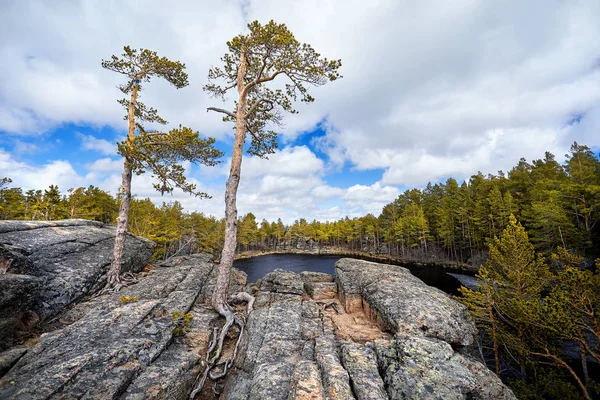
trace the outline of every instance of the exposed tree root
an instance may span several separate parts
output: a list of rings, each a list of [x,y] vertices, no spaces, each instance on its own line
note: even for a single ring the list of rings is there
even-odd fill
[[[201,392],[208,378],[213,382],[212,390],[215,395],[219,395],[217,383],[221,379],[225,377],[227,373],[234,364],[245,327],[245,320],[236,314],[228,307],[223,307],[219,310],[219,314],[225,318],[225,323],[219,333],[219,328],[215,327],[208,348],[205,359],[206,365],[204,372],[196,378],[194,388],[190,394],[189,399],[194,400],[197,395]],[[233,325],[237,325],[240,331],[233,350],[231,358],[220,360],[222,354],[224,341],[229,331]],[[253,305],[256,298],[245,292],[241,292],[233,296],[229,297],[232,303],[247,302],[247,316],[253,311]]]
[[[100,291],[92,297],[94,298],[102,295],[107,294],[115,293],[119,291],[123,288],[133,284],[138,283],[138,281],[134,274],[130,272],[127,272],[119,276],[114,277],[108,276],[106,286]]]
[[[318,302],[316,303],[322,305],[322,309],[325,311],[326,309],[330,307],[334,310],[336,314],[339,314],[339,309],[336,302]]]
[[[253,310],[253,305],[255,301],[255,297],[246,292],[240,292],[230,297],[230,302],[234,304],[242,302],[246,302],[247,304],[247,315],[249,315]]]

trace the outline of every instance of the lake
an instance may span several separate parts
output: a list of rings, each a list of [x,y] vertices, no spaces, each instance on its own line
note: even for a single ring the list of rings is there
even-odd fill
[[[248,274],[248,282],[255,282],[259,279],[261,279],[268,273],[278,268],[298,273],[304,271],[324,272],[333,275],[335,262],[344,257],[331,255],[289,254],[273,254],[236,260],[233,267],[240,269]],[[434,265],[428,265],[424,266],[407,263],[400,265],[412,271],[410,272],[427,284],[453,295],[458,294],[458,289],[461,285],[459,279],[463,274],[455,274],[456,271],[448,270],[440,266]],[[452,276],[447,273],[452,271]]]

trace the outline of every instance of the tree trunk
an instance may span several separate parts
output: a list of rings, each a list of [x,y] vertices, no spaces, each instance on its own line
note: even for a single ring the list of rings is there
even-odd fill
[[[107,275],[107,286],[114,286],[120,282],[120,277],[123,261],[123,252],[127,230],[131,198],[132,164],[130,159],[126,156],[124,162],[124,167],[122,175],[121,197],[121,201],[117,223],[113,257],[112,263]],[[133,146],[133,142],[135,137],[135,107],[139,86],[137,83],[132,92],[128,112],[128,135],[126,141],[126,147]]]
[[[247,94],[244,88],[244,78],[246,67],[245,53],[241,53],[237,78],[239,98],[236,116],[236,130],[234,143],[229,177],[226,183],[225,202],[225,217],[226,223],[224,244],[219,265],[216,285],[212,297],[212,307],[223,316],[227,309],[227,293],[229,285],[231,270],[235,255],[237,228],[237,215],[236,198],[240,179],[242,158],[246,132],[246,104]]]
[[[589,374],[587,362],[587,353],[585,348],[583,344],[580,343],[580,351],[581,363],[583,375],[583,382],[586,387],[590,386],[589,385]]]
[[[592,400],[592,398],[589,393],[587,388],[573,369],[564,361],[558,357],[550,353],[548,349],[545,349],[547,353],[540,353],[532,352],[531,354],[535,355],[539,355],[550,359],[556,363],[556,365],[565,368],[569,373],[577,384],[581,391],[585,399]]]
[[[492,334],[493,346],[495,365],[495,369],[496,375],[500,376],[500,372],[499,353],[497,337],[496,326],[493,315],[493,304],[491,304],[489,308],[489,317],[491,322],[492,330]]]

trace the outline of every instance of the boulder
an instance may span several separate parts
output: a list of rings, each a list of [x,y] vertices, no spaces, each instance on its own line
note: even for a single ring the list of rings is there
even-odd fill
[[[300,295],[303,293],[304,287],[303,281],[298,274],[280,269],[276,269],[276,270],[268,274],[262,279],[260,287],[261,290],[267,292],[286,293]]]
[[[340,297],[347,313],[363,308],[370,317],[380,322],[382,329],[395,333],[406,333],[440,339],[454,345],[467,345],[472,344],[476,327],[466,307],[441,290],[428,286],[410,273],[408,269],[397,266],[381,264],[367,261],[344,258],[335,263],[335,277],[340,293]]]

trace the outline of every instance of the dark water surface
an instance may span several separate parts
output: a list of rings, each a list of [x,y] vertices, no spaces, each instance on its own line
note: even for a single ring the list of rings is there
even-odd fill
[[[259,279],[261,279],[268,273],[278,268],[298,273],[304,271],[324,272],[333,275],[334,273],[334,264],[343,256],[325,255],[293,254],[272,254],[244,259],[236,260],[234,266],[248,274],[248,282],[255,282]],[[458,294],[458,288],[462,285],[456,277],[448,275],[448,272],[455,272],[436,265],[416,265],[407,263],[400,265],[409,269],[411,273],[427,284],[442,290],[447,293],[452,294]]]

